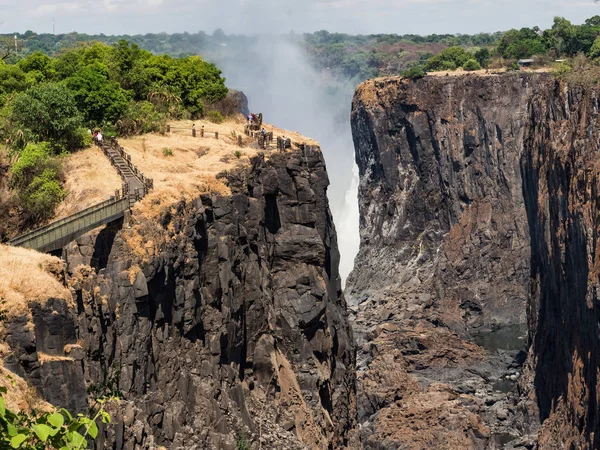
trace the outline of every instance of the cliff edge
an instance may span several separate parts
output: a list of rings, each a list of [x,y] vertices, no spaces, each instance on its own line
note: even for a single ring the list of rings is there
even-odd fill
[[[40,361],[41,352],[51,355],[55,370],[47,370],[56,386],[66,386],[54,397],[54,404],[82,410],[92,396],[117,393],[122,399],[112,412],[114,420],[99,442],[100,447],[117,449],[192,448],[236,449],[241,442],[256,448],[313,449],[341,448],[348,445],[355,418],[354,347],[339,276],[337,240],[326,197],[328,178],[319,146],[305,144],[287,152],[258,153],[216,176],[227,192],[187,193],[169,203],[164,196],[149,196],[137,205],[129,225],[116,223],[84,236],[63,251],[62,283],[68,285],[72,304],[48,300],[25,318],[14,320],[4,338],[10,347],[12,369],[31,382],[39,373],[39,367],[53,367]],[[36,320],[32,326],[25,322],[32,313]],[[39,391],[46,396],[45,379]]]
[[[358,86],[353,103],[352,127],[360,176],[359,199],[361,227],[361,248],[345,292],[354,315],[358,346],[358,408],[365,448],[531,448],[537,440],[547,446],[573,441],[579,449],[597,447],[596,388],[595,326],[597,274],[594,270],[597,217],[592,212],[596,200],[597,96],[595,90],[567,86],[550,75],[518,73],[492,76],[428,77],[412,81],[399,78],[374,79]]]

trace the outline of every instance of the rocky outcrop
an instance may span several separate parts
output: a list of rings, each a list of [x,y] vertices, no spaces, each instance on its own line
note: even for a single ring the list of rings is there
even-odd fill
[[[600,419],[598,415],[600,398],[600,364],[598,322],[600,317],[599,284],[600,265],[598,240],[600,221],[598,214],[600,183],[598,157],[600,149],[598,127],[600,102],[597,89],[567,86],[557,83],[546,94],[534,97],[530,103],[522,164],[525,203],[527,211],[531,240],[531,297],[528,309],[531,346],[527,380],[533,388],[543,423],[539,436],[539,449],[577,448],[591,449],[600,448]]]
[[[598,386],[596,271],[597,202],[597,134],[598,98],[594,90],[566,85],[547,74],[518,74],[498,76],[428,77],[413,81],[392,78],[369,81],[358,87],[353,104],[352,123],[360,176],[361,248],[347,290],[358,337],[358,408],[365,448],[531,448],[537,439],[540,448],[598,448],[597,390]],[[526,321],[529,329],[528,347],[523,339]]]
[[[341,448],[351,444],[355,415],[354,348],[338,271],[338,248],[326,196],[328,179],[320,148],[307,146],[303,149],[253,158],[250,166],[222,174],[232,192],[228,197],[208,194],[178,202],[153,220],[135,213],[127,228],[118,223],[79,239],[65,249],[66,278],[77,304],[77,311],[70,311],[73,336],[82,348],[71,384],[80,383],[93,395],[120,395],[123,400],[111,410],[114,419],[99,445],[109,449],[149,449],[162,446],[172,449],[235,449],[242,440],[253,448],[312,449]],[[41,338],[32,342],[30,353],[42,345]],[[50,322],[42,339],[54,329]]]
[[[467,448],[483,448],[521,439],[530,433],[522,418],[528,407],[517,402],[514,382],[521,370],[525,347],[526,304],[529,287],[530,243],[522,187],[520,164],[530,99],[545,88],[546,77],[517,76],[425,78],[414,82],[395,78],[369,81],[358,87],[353,104],[352,126],[361,181],[359,191],[361,230],[361,247],[346,293],[354,312],[359,346],[358,365],[359,415],[367,448]]]

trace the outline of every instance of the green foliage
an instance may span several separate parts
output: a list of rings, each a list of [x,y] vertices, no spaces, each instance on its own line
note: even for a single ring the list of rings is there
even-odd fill
[[[163,156],[168,157],[169,157],[173,156],[173,152],[172,149],[168,148],[163,148],[162,152]]]
[[[482,67],[487,67],[490,61],[491,56],[489,50],[485,47],[477,50],[473,55],[475,59],[480,65]]]
[[[596,58],[600,57],[600,36],[598,36],[594,41],[592,46],[591,47],[589,55],[592,58]]]
[[[16,96],[9,104],[10,111],[9,116],[13,126],[12,131],[19,130],[31,140],[39,142],[48,141],[56,154],[65,150],[72,151],[85,145],[85,131],[81,126],[82,118],[76,105],[75,100],[70,90],[62,84],[52,83],[45,83],[36,86]],[[26,139],[20,142],[14,138],[13,142],[18,148],[26,145],[30,140]]]
[[[236,445],[236,450],[250,450],[250,446],[244,436],[239,436]]]
[[[453,70],[461,66],[473,57],[461,47],[456,46],[454,47],[449,47],[438,54],[428,59],[426,65],[427,71]]]
[[[73,416],[64,408],[53,412],[39,413],[34,411],[29,414],[22,412],[15,412],[6,407],[4,396],[7,392],[6,387],[0,387],[0,448],[5,449],[37,450],[44,449],[51,449],[72,450],[88,448],[88,439],[95,440],[99,434],[98,421],[107,424],[111,421],[110,415],[104,409],[105,400],[98,400],[99,408],[95,415],[91,418],[80,414]]]
[[[511,63],[506,67],[507,72],[508,71],[519,71],[520,69],[520,64],[519,66],[518,62],[515,61]]]
[[[215,123],[221,123],[225,120],[224,119],[222,115],[219,111],[214,110],[210,110],[206,115],[206,117],[210,122]]]
[[[109,75],[107,67],[101,63],[96,62],[81,69],[74,75],[66,79],[66,84],[70,91],[73,92],[79,111],[83,112],[85,123],[91,127],[101,125],[108,123],[113,123],[120,118],[127,109],[129,101],[125,92],[118,83],[108,79]]]
[[[531,57],[533,55],[546,53],[547,49],[544,41],[537,28],[523,28],[519,30],[513,29],[505,32],[499,42],[496,50],[499,55],[507,59],[518,59]]]
[[[11,168],[11,185],[18,193],[25,216],[25,220],[34,222],[48,220],[53,214],[55,208],[64,198],[67,194],[60,184],[61,170],[60,161],[51,156],[50,144],[46,143],[35,144],[30,143],[20,152],[18,160]]]
[[[401,75],[402,77],[412,79],[416,79],[421,78],[427,75],[427,74],[422,65],[416,65],[402,72]]]
[[[126,136],[154,132],[164,133],[167,119],[165,114],[158,112],[152,103],[145,101],[140,102],[131,102],[127,110],[116,124],[116,128],[119,135]]]
[[[238,159],[240,159],[242,155],[242,152],[238,150],[237,150],[234,152],[234,156]]]
[[[463,64],[463,68],[465,71],[469,71],[480,70],[481,66],[477,60],[473,59],[470,59]]]

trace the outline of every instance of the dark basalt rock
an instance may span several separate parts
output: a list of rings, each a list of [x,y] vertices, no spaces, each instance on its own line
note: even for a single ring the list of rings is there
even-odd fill
[[[413,81],[391,78],[372,80],[358,87],[353,104],[352,126],[360,175],[361,248],[346,292],[353,315],[358,343],[358,409],[364,448],[598,448],[600,436],[598,412],[598,315],[596,246],[598,231],[598,94],[592,89],[565,85],[547,74],[517,74],[497,76],[428,77]],[[528,324],[529,340],[522,331]]]
[[[104,430],[98,444],[103,449],[154,449],[161,446],[173,449],[235,449],[240,436],[254,447],[288,449],[315,448],[338,448],[355,445],[355,351],[337,266],[339,260],[336,237],[326,197],[328,179],[320,148],[307,146],[300,150],[254,158],[250,167],[223,174],[232,192],[227,196],[204,194],[192,201],[180,201],[164,211],[158,220],[133,217],[129,229],[117,223],[85,236],[65,248],[66,278],[77,304],[77,311],[51,300],[32,311],[34,327],[13,320],[7,330],[6,340],[15,352],[8,366],[31,381],[50,402],[79,411],[87,406],[86,387],[92,395],[121,392],[124,400],[110,407],[114,422]],[[40,365],[38,352],[59,357]]]

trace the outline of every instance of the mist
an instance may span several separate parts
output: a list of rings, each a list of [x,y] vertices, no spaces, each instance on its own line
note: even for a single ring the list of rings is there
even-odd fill
[[[325,158],[330,181],[328,196],[337,231],[341,256],[340,271],[343,283],[352,269],[355,256],[359,248],[358,213],[358,172],[355,167],[353,145],[350,126],[350,111],[354,85],[351,81],[334,78],[328,71],[318,71],[313,68],[297,38],[286,36],[263,36],[252,38],[230,49],[224,48],[215,61],[226,77],[228,87],[243,91],[248,98],[251,112],[263,112],[265,121],[281,128],[295,131],[319,141]]]

